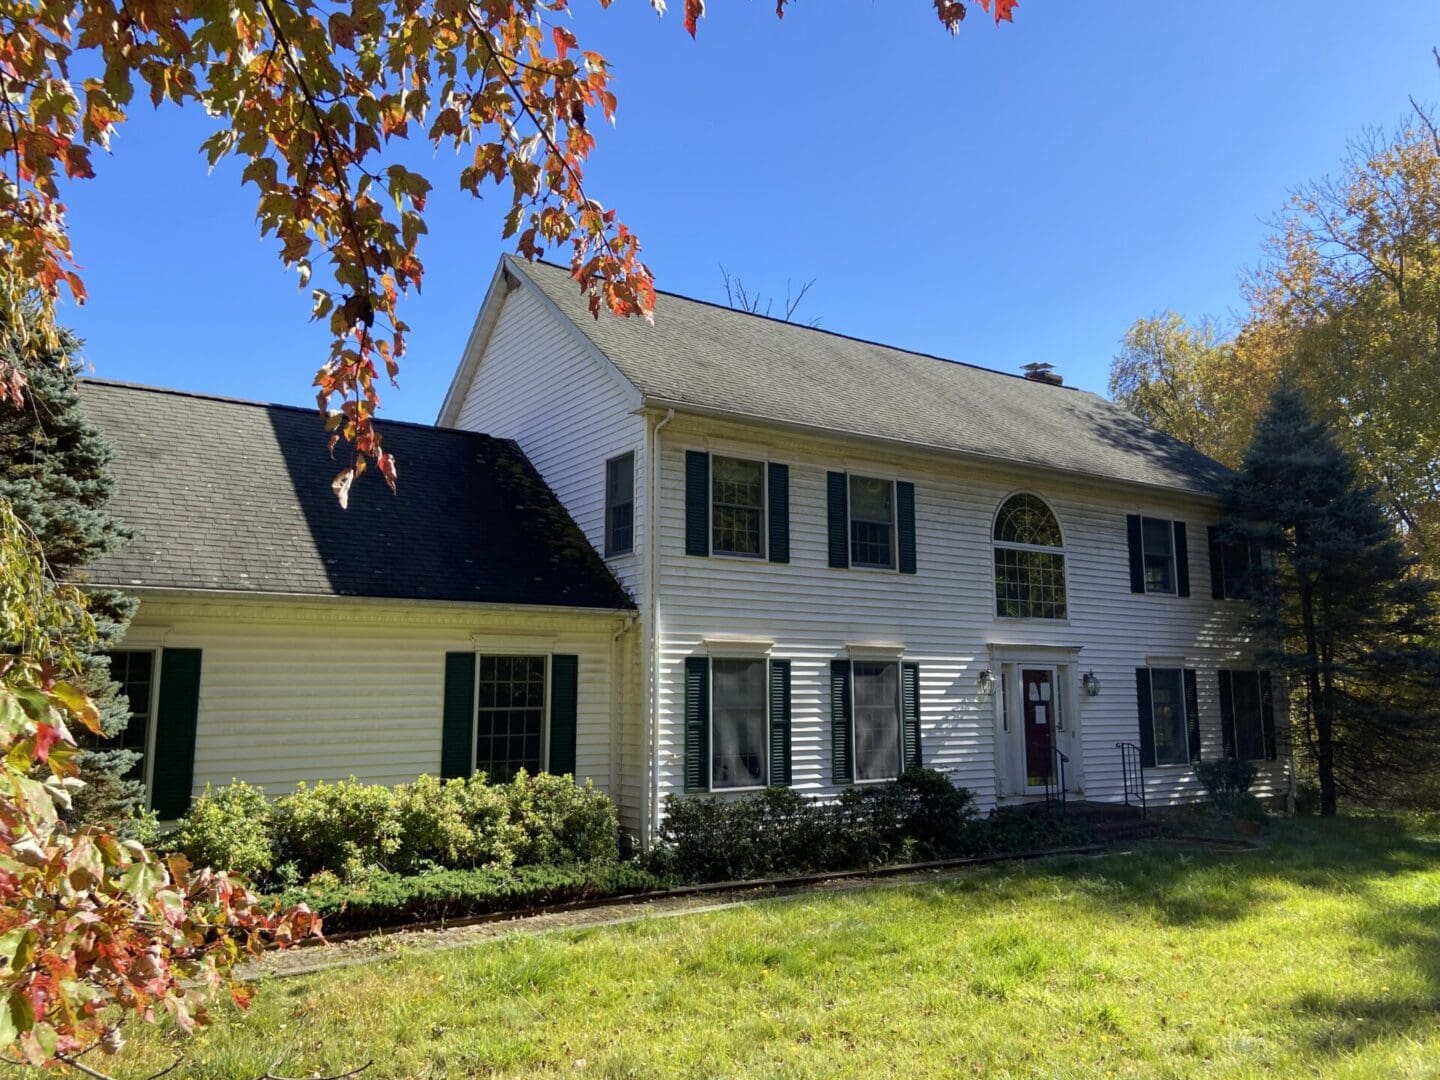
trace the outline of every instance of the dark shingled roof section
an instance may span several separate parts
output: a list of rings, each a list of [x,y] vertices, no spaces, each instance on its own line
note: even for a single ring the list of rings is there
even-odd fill
[[[355,483],[347,511],[339,507],[330,485],[339,465],[329,456],[319,415],[313,410],[238,401],[97,380],[82,382],[84,408],[116,449],[117,492],[110,509],[137,534],[129,544],[90,569],[87,577],[99,583],[127,586],[605,608],[634,605],[514,442],[469,432],[396,422],[378,424],[386,447],[398,457],[399,491],[393,496],[373,468]]]
[[[664,402],[1005,460],[1116,480],[1215,496],[1228,469],[1146,423],[1097,394],[899,349],[667,293],[660,295],[653,326],[634,318],[593,317],[567,268],[509,257],[509,267],[535,284],[646,398]]]

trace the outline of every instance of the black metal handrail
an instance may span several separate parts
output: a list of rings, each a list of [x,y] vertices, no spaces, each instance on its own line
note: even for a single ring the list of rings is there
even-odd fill
[[[1120,751],[1122,764],[1123,801],[1127,807],[1138,804],[1142,818],[1147,817],[1146,795],[1144,781],[1144,766],[1140,748],[1137,744],[1128,742],[1118,742],[1114,745]]]
[[[1065,765],[1069,763],[1069,757],[1052,744],[1051,749],[1052,759],[1045,786],[1046,811],[1053,811],[1058,807],[1060,815],[1064,816],[1066,809]]]

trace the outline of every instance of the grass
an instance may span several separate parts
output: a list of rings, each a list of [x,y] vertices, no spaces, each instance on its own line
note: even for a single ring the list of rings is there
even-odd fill
[[[1137,855],[1066,859],[977,871],[957,881],[763,903],[729,911],[497,942],[265,985],[248,1014],[229,1013],[193,1040],[165,1031],[134,1031],[119,1075],[137,1076],[186,1054],[185,1076],[254,1078],[273,1066],[293,1077],[376,1061],[365,1077],[533,1076],[883,1076],[1440,1076],[1440,838],[1416,824],[1349,819],[1277,823],[1263,853],[1216,854],[1156,844]]]

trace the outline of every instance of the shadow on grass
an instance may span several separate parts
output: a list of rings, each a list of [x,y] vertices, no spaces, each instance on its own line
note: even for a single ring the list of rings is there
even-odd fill
[[[1133,854],[1093,860],[1059,859],[1036,865],[1012,866],[933,890],[923,900],[937,907],[954,904],[957,893],[1015,900],[1054,897],[1057,876],[1065,878],[1066,904],[1177,928],[1220,929],[1283,901],[1297,888],[1322,894],[1343,894],[1358,901],[1365,913],[1345,916],[1343,926],[1316,927],[1317,933],[1341,930],[1355,938],[1357,950],[1382,955],[1398,976],[1396,990],[1370,995],[1348,992],[1346,964],[1337,964],[1329,989],[1309,990],[1277,1004],[1294,1019],[1285,1028],[1289,1036],[1321,1053],[1340,1053],[1435,1025],[1440,1005],[1440,901],[1416,905],[1386,891],[1397,876],[1440,869],[1440,841],[1411,834],[1392,821],[1356,818],[1325,822],[1276,822],[1261,851],[1229,853],[1155,845]],[[1301,940],[1275,943],[1278,948],[1306,948]]]

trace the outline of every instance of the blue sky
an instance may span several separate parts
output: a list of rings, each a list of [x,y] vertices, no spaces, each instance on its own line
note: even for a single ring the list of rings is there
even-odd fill
[[[779,22],[766,0],[712,0],[697,42],[685,36],[677,11],[657,21],[645,0],[618,0],[608,12],[576,0],[576,33],[613,60],[621,103],[617,127],[602,129],[587,186],[639,233],[661,289],[722,301],[721,263],[764,294],[816,278],[801,314],[828,329],[1011,371],[1027,361],[1051,361],[1072,383],[1102,391],[1118,338],[1132,319],[1168,308],[1224,318],[1238,307],[1238,284],[1292,187],[1336,169],[1348,140],[1370,124],[1392,125],[1407,115],[1407,95],[1440,100],[1440,79],[1429,49],[1440,41],[1440,5],[1431,0],[1391,0],[1378,4],[1278,0],[1183,3],[1022,0],[1014,24],[996,28],[977,9],[956,39],[941,29],[927,0],[797,0]],[[209,175],[197,147],[210,129],[202,113],[140,107],[98,166],[99,178],[69,192],[73,238],[92,298],[84,308],[63,308],[98,376],[304,405],[328,336],[308,322],[309,300],[253,225],[254,200],[229,164]],[[385,392],[383,416],[433,420],[499,253],[502,198],[478,202],[456,190],[457,162],[425,149],[421,155],[436,186],[421,254],[427,268],[425,292],[405,305],[413,333],[400,387]]]

